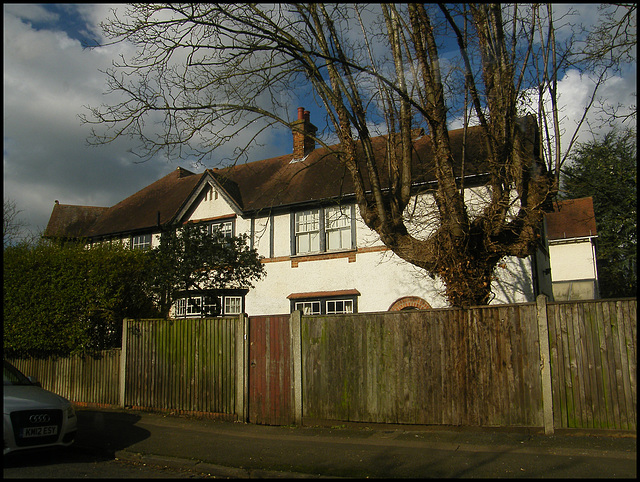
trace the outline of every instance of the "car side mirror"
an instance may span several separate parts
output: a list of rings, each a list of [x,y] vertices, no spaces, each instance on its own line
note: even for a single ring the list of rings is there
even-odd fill
[[[42,386],[40,382],[32,376],[27,376],[28,380],[34,385],[39,387],[42,388]]]

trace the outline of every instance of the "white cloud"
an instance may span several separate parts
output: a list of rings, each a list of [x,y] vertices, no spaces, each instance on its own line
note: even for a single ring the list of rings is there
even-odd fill
[[[136,158],[128,152],[126,140],[98,148],[91,148],[86,145],[87,127],[81,125],[78,115],[83,111],[83,105],[96,105],[102,102],[102,94],[105,89],[103,74],[98,71],[107,67],[116,51],[121,50],[125,46],[112,46],[110,55],[105,55],[102,49],[91,50],[83,49],[80,43],[60,30],[48,29],[37,29],[28,21],[54,21],[58,18],[39,8],[20,8],[4,5],[4,153],[3,160],[4,182],[4,197],[14,200],[21,211],[19,217],[36,233],[46,227],[55,200],[70,204],[110,206],[174,169],[177,165],[165,164],[134,164]]]
[[[9,15],[29,21],[36,22],[52,22],[58,20],[58,15],[45,9],[42,5],[34,4],[4,4],[4,14]]]

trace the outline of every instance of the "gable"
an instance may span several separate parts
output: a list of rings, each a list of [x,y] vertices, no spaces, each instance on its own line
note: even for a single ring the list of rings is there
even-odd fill
[[[547,225],[547,236],[550,241],[565,239],[585,237],[593,237],[597,236],[597,232],[592,197],[587,197],[578,199],[556,201],[553,204],[554,211],[546,214],[545,217]]]
[[[183,223],[188,221],[212,219],[232,215],[241,215],[242,211],[240,203],[241,198],[232,182],[216,176],[209,169],[202,174],[198,183],[187,200],[176,215],[175,221],[179,223]],[[232,190],[235,195],[230,195],[228,190]]]

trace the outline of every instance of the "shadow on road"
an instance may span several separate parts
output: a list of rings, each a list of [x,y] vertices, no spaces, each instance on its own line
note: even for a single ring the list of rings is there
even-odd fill
[[[142,418],[134,414],[113,412],[85,410],[77,410],[78,424],[78,432],[75,443],[71,447],[60,449],[31,450],[15,453],[4,457],[3,463],[5,467],[36,466],[74,462],[94,462],[114,459],[115,452],[126,448],[149,437],[149,431],[135,425]]]

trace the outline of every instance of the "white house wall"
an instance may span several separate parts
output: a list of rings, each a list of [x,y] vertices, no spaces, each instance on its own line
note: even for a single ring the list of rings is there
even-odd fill
[[[592,243],[589,239],[578,242],[574,242],[559,244],[553,244],[549,246],[551,262],[551,271],[554,282],[562,281],[592,279],[596,278],[596,269],[595,256]]]
[[[289,212],[256,216],[253,222],[253,245],[263,260],[267,275],[246,295],[245,302],[246,311],[249,315],[289,313],[291,300],[287,298],[292,294],[356,290],[361,294],[357,298],[358,312],[387,311],[393,303],[406,296],[418,296],[435,308],[447,306],[442,284],[430,278],[420,270],[384,248],[379,236],[365,225],[356,208],[356,251],[350,250],[295,256],[291,256],[291,221]],[[494,295],[493,303],[513,303],[535,300],[532,285],[532,262],[530,258],[522,259],[506,259],[496,270],[496,279],[493,285]],[[237,214],[221,195],[217,197],[206,194],[200,196],[189,217],[189,221],[209,220]],[[244,233],[250,235],[252,231],[252,220],[238,215],[235,219],[236,234]],[[432,202],[432,196],[423,196],[418,203]],[[424,226],[414,225],[414,229],[422,229],[426,235]],[[468,191],[471,198],[479,194]]]

